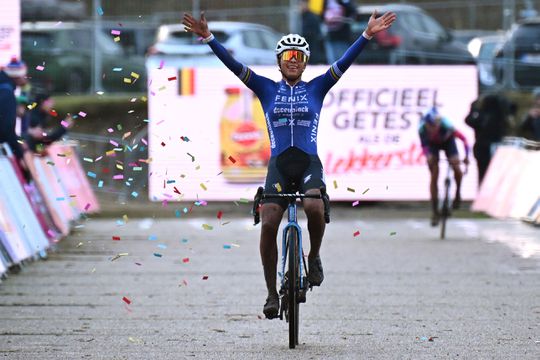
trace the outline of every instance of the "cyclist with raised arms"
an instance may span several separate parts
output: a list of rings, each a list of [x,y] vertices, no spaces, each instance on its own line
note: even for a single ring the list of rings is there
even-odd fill
[[[389,28],[396,18],[395,13],[386,13],[378,18],[376,11],[370,17],[367,27],[363,33],[335,63],[323,74],[308,82],[302,81],[302,74],[306,67],[310,54],[309,45],[303,37],[297,34],[289,34],[282,37],[278,42],[275,50],[282,79],[277,82],[257,74],[245,65],[235,60],[210,32],[203,11],[199,20],[188,14],[184,14],[183,23],[185,30],[201,37],[203,42],[208,44],[216,55],[260,100],[266,120],[271,147],[271,156],[264,188],[266,193],[290,192],[292,183],[297,185],[300,191],[309,194],[320,194],[320,187],[325,185],[322,164],[317,154],[317,132],[323,100],[330,89],[350,66],[371,38],[378,32]],[[263,310],[266,317],[270,319],[277,317],[279,309],[279,296],[276,289],[277,253],[277,231],[287,205],[286,200],[265,200],[261,208],[261,229],[260,250],[268,294]],[[308,222],[308,229],[310,237],[310,251],[308,255],[308,280],[310,285],[319,287],[324,277],[319,252],[325,227],[323,201],[319,199],[305,199],[303,205]]]
[[[443,150],[453,170],[456,184],[456,192],[452,207],[458,209],[461,202],[461,194],[460,192],[463,173],[460,167],[459,155],[455,139],[458,138],[463,142],[466,154],[463,161],[467,166],[469,163],[469,145],[464,135],[453,126],[449,120],[440,114],[437,108],[433,107],[424,114],[418,130],[424,155],[427,157],[427,161],[431,176],[430,181],[430,190],[432,209],[431,226],[438,226],[440,215],[438,207],[438,185],[439,163],[439,152]]]

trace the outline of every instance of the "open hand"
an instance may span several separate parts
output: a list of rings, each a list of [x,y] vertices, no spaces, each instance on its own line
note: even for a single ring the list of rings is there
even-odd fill
[[[377,12],[375,9],[368,22],[366,33],[368,36],[372,36],[381,31],[389,28],[396,19],[396,14],[392,12],[387,12],[381,16],[377,18]]]
[[[187,32],[191,32],[201,37],[206,38],[211,35],[211,34],[208,28],[207,21],[205,17],[204,11],[201,12],[200,20],[196,20],[192,15],[188,13],[184,13],[182,24],[184,25],[184,30]]]

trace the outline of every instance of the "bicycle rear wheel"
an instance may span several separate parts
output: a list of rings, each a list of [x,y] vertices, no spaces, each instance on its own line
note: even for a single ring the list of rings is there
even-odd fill
[[[300,259],[298,251],[298,230],[292,226],[287,233],[288,249],[288,308],[289,330],[289,348],[293,349],[298,343],[299,321],[299,309],[298,296],[299,284]]]

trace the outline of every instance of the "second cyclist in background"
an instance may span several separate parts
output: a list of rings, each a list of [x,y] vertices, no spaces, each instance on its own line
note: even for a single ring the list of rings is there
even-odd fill
[[[444,151],[451,167],[452,167],[456,184],[456,194],[452,205],[453,209],[459,209],[461,201],[461,184],[463,173],[460,167],[460,162],[459,155],[455,139],[457,137],[463,142],[465,150],[465,157],[463,161],[467,166],[469,163],[469,146],[465,137],[462,133],[455,128],[449,120],[441,115],[435,107],[428,111],[422,116],[422,120],[419,127],[419,134],[423,151],[426,157],[431,176],[430,183],[430,192],[432,209],[431,226],[437,226],[440,218],[438,200],[439,152]]]

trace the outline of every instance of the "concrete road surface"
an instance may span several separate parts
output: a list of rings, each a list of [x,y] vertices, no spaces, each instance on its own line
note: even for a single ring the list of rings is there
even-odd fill
[[[190,217],[188,213],[177,219],[89,219],[68,238],[62,241],[47,260],[30,263],[18,274],[12,275],[0,285],[0,356],[9,359],[540,359],[540,230],[521,223],[483,219],[454,219],[450,222],[446,241],[438,240],[438,229],[429,228],[428,219],[408,218],[406,211],[385,217],[359,219],[355,216],[336,216],[328,227],[322,250],[322,258],[326,276],[323,286],[308,293],[307,303],[301,306],[300,345],[295,350],[288,350],[288,327],[284,321],[262,319],[262,306],[266,295],[258,251],[259,227],[254,227],[248,217]]]

